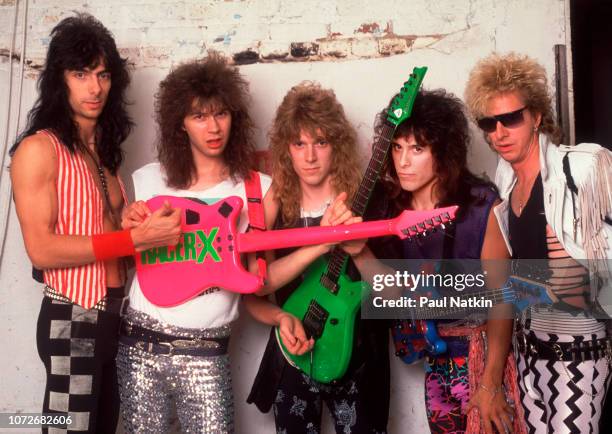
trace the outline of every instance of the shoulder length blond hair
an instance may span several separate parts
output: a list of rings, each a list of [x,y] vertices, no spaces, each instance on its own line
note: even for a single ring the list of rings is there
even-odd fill
[[[334,193],[347,192],[350,201],[357,189],[361,173],[359,156],[357,145],[356,132],[347,119],[342,106],[338,101],[333,91],[329,89],[323,89],[319,84],[311,82],[303,82],[290,89],[279,106],[269,134],[271,156],[273,169],[272,186],[280,206],[280,214],[283,226],[290,226],[295,224],[300,215],[301,190],[298,177],[294,170],[289,152],[289,145],[299,139],[302,130],[314,136],[320,131],[332,147],[332,159],[331,180]]]

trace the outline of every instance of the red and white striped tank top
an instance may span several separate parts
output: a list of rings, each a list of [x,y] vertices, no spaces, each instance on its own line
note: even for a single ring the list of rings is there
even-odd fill
[[[103,220],[104,206],[102,196],[96,185],[94,178],[85,161],[79,153],[73,153],[61,143],[55,135],[46,129],[39,132],[48,136],[52,141],[57,157],[58,167],[58,174],[56,183],[58,212],[57,219],[54,230],[56,234],[67,235],[82,235],[89,236],[103,233]],[[89,309],[106,295],[106,271],[102,260],[76,267],[48,269],[44,270],[44,282],[77,304]],[[125,202],[127,202],[124,186],[119,178],[120,189]]]

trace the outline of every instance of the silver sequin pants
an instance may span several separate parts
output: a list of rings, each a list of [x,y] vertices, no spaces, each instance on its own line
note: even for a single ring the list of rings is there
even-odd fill
[[[170,418],[173,404],[183,433],[232,433],[234,424],[233,401],[229,358],[227,354],[219,356],[207,357],[184,355],[165,356],[152,354],[131,346],[120,343],[117,358],[117,367],[124,428],[127,433],[167,433],[170,429]],[[186,329],[162,323],[138,311],[129,308],[125,319],[142,327],[176,336],[192,338],[196,335],[203,337],[223,337],[229,335],[229,327],[205,330]]]

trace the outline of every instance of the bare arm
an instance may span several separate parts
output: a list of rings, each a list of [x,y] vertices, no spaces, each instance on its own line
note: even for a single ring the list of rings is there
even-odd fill
[[[280,334],[284,345],[290,353],[300,355],[310,350],[314,344],[314,339],[307,339],[302,323],[296,317],[289,313],[284,311],[279,307],[265,298],[254,295],[245,295],[243,298],[247,311],[257,320],[265,324],[279,327]]]
[[[483,376],[480,382],[481,387],[471,393],[473,397],[470,402],[470,407],[476,406],[480,409],[483,425],[487,434],[493,434],[492,424],[494,424],[499,432],[504,432],[504,425],[510,429],[512,425],[510,419],[512,410],[506,402],[501,387],[512,334],[512,306],[504,304],[493,307],[489,312],[489,317],[487,323],[487,354]],[[487,276],[487,286],[491,288],[500,288],[505,282],[508,274],[502,264],[504,259],[509,259],[509,253],[506,248],[504,240],[492,209],[490,210],[481,257]],[[495,260],[487,264],[486,260]]]
[[[320,245],[306,246],[298,249],[290,254],[278,259],[274,259],[273,252],[267,253],[268,265],[268,277],[265,286],[260,289],[257,293],[259,295],[264,295],[272,293],[290,282],[298,276],[311,264],[322,255],[330,251],[334,244],[318,244]],[[325,214],[321,222],[321,226],[330,225],[343,224],[351,219],[351,214],[346,205],[346,193],[341,193],[328,209]],[[266,215],[266,222],[272,224],[278,210],[278,206],[276,201],[269,192],[264,199],[264,208],[273,210]],[[273,214],[274,218],[270,218]]]
[[[11,175],[17,214],[20,222],[26,250],[34,266],[41,269],[69,267],[90,263],[96,260],[92,245],[92,237],[77,235],[57,235],[54,230],[58,216],[58,209],[56,183],[57,175],[57,158],[50,139],[43,135],[39,134],[25,138],[17,149],[11,164]],[[155,245],[176,244],[180,230],[180,213],[171,214],[166,210],[148,218],[143,227],[131,230],[131,236],[137,250],[142,250]]]

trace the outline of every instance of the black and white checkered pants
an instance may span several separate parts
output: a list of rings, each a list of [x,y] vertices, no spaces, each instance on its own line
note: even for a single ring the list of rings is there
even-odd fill
[[[88,310],[78,305],[43,297],[37,327],[37,348],[46,370],[46,383],[43,409],[44,413],[67,413],[72,421],[67,430],[58,428],[43,429],[43,433],[115,433],[119,411],[119,401],[115,359],[117,347],[120,318],[118,314],[112,314],[94,309]]]

